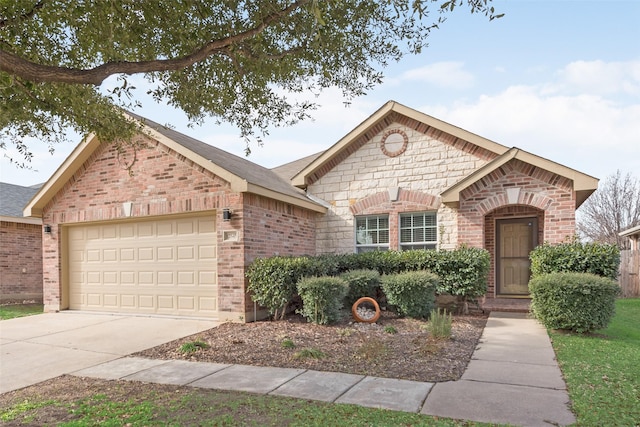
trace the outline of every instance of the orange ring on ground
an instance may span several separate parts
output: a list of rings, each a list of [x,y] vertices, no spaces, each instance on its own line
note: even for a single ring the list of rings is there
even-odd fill
[[[362,297],[355,302],[352,307],[352,314],[354,318],[357,322],[368,323],[372,323],[376,322],[379,318],[381,314],[379,306],[375,299],[368,297]],[[371,319],[366,319],[360,316],[357,311],[358,306],[364,302],[368,302],[374,305],[375,310],[375,314]]]

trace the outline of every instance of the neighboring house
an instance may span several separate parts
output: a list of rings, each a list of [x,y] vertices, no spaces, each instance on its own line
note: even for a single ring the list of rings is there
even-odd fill
[[[619,283],[621,287],[623,297],[640,297],[640,224],[618,233],[622,237],[626,237],[630,239],[630,249],[621,251],[621,260],[619,273]]]
[[[38,218],[24,218],[23,209],[29,201],[37,192],[39,186],[27,187],[0,182],[0,302],[20,302],[27,301],[42,302],[43,298],[42,229],[42,221]]]
[[[413,249],[451,249],[461,244],[486,248],[493,256],[487,296],[497,302],[528,297],[529,253],[540,242],[559,242],[575,233],[575,211],[597,187],[597,179],[516,148],[509,148],[399,104],[390,101],[325,152],[270,170],[132,114],[146,125],[137,147],[123,153],[91,136],[81,143],[25,209],[25,215],[39,217],[53,231],[44,237],[44,278],[46,310],[70,309],[212,317],[222,320],[247,321],[265,314],[256,310],[246,290],[245,268],[256,258],[269,256]],[[136,159],[130,172],[126,166]]]
[[[623,231],[619,233],[619,236],[626,237],[630,239],[630,245],[629,249],[632,251],[640,250],[640,225],[632,227]]]

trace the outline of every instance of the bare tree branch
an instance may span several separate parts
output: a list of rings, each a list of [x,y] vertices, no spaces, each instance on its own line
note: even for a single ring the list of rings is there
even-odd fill
[[[578,230],[581,235],[589,240],[615,244],[622,249],[626,248],[629,240],[618,236],[621,231],[640,224],[640,181],[629,173],[624,175],[618,170],[615,174],[608,177],[600,188],[581,206],[578,221]]]

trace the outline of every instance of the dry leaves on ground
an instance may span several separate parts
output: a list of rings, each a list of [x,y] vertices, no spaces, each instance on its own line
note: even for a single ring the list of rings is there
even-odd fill
[[[376,324],[354,323],[346,315],[344,321],[334,325],[324,326],[309,323],[295,314],[282,321],[264,321],[244,324],[226,323],[210,330],[137,353],[136,356],[159,359],[177,359],[206,362],[309,369],[430,382],[440,382],[460,379],[479,340],[486,321],[486,315],[453,316],[452,339],[437,339],[429,335],[426,321],[398,317],[390,312],[384,312]],[[192,345],[193,353],[180,350],[185,343],[205,342],[205,348]]]

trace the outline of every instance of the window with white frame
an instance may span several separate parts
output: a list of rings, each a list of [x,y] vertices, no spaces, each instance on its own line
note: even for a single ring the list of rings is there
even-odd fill
[[[380,250],[389,250],[389,215],[371,215],[356,217],[356,251],[359,253]]]
[[[437,245],[437,225],[436,212],[421,212],[417,213],[406,213],[400,215],[400,250],[423,249],[436,249]]]

